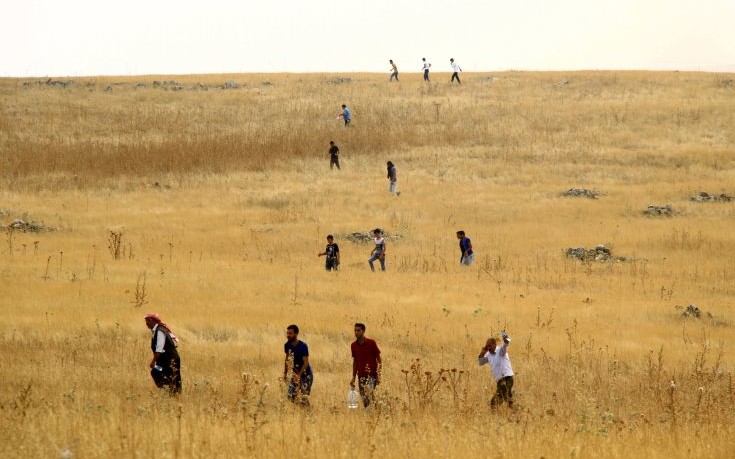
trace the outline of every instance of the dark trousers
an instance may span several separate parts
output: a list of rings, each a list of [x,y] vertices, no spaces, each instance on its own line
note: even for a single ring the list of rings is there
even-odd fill
[[[342,170],[341,169],[338,157],[332,157],[330,160],[330,169],[333,169],[334,166],[336,166],[338,170]]]
[[[290,401],[294,403],[300,403],[302,406],[309,407],[309,398],[313,381],[313,374],[304,374],[301,378],[299,383],[297,383],[292,380],[289,384],[287,391],[287,396]]]
[[[337,271],[338,269],[339,264],[337,258],[327,258],[325,263],[325,267],[327,271],[333,271],[331,270]]]
[[[392,74],[391,72],[390,80],[388,81],[392,81],[395,77],[395,79],[398,83],[399,79],[398,76],[398,72],[393,72]]]
[[[344,119],[344,123],[347,128],[350,125],[351,119]]]
[[[513,404],[513,399],[512,390],[514,382],[513,376],[507,376],[497,381],[497,389],[495,394],[492,398],[490,402],[492,408],[495,408],[500,405],[504,402],[508,402],[508,406],[512,408]]]
[[[454,72],[452,75],[451,80],[450,82],[454,82],[455,78],[460,85],[461,83],[458,72]]]
[[[363,406],[366,407],[373,401],[374,397],[374,392],[377,385],[377,375],[369,375],[367,376],[362,376],[358,378],[358,384],[359,392],[363,402]]]
[[[424,81],[430,81],[429,76],[429,70],[425,68],[423,76]]]
[[[156,362],[156,365],[161,367],[161,369],[152,368],[150,373],[155,384],[158,388],[167,388],[171,395],[177,394],[181,391],[182,381],[180,371],[180,359],[171,359],[169,360],[160,360]]]

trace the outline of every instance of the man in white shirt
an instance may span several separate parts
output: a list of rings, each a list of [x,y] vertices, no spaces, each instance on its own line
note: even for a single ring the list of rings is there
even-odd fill
[[[513,382],[513,372],[507,349],[511,339],[504,330],[501,334],[503,343],[498,346],[495,338],[489,338],[479,354],[478,360],[480,366],[488,364],[493,378],[497,384],[497,390],[490,403],[492,408],[494,408],[506,401],[511,409],[513,405],[512,394]]]
[[[432,64],[428,62],[427,63],[426,58],[422,58],[423,65],[422,67],[423,73],[423,77],[424,81],[428,82],[430,81],[429,77],[429,73],[431,65]]]
[[[461,80],[460,82],[459,74],[462,70],[459,65],[455,62],[453,58],[450,58],[450,63],[452,70],[453,73],[449,84],[453,83],[456,78],[457,83],[461,85]]]

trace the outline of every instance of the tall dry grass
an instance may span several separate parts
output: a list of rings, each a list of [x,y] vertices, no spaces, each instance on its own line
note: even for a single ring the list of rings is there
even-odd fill
[[[23,87],[21,81],[3,80],[0,128],[3,223],[23,215],[61,230],[47,233],[3,233],[0,255],[0,454],[5,457],[271,457],[424,456],[439,457],[731,457],[735,421],[732,354],[735,248],[733,203],[691,204],[689,196],[700,190],[734,193],[732,89],[710,74],[598,73],[468,76],[460,89],[439,84],[428,88],[409,78],[390,86],[380,76],[352,75],[353,83],[329,86],[327,75],[235,76],[244,89],[171,92],[132,84],[163,77],[138,78],[104,92],[116,79],[73,88]],[[352,412],[346,408],[352,323],[363,321],[384,352],[384,380],[372,410]],[[184,392],[174,400],[154,390],[147,374],[149,336],[141,317],[148,309],[160,312],[182,340]],[[287,404],[280,378],[285,325],[298,322],[311,349],[316,379],[310,412]],[[486,337],[504,328],[511,332],[518,409],[491,412],[487,405],[494,383],[474,359]],[[403,237],[389,243],[388,273],[372,275],[366,266],[369,247],[345,241],[343,234],[379,226]],[[586,263],[563,258],[565,247],[600,243],[634,260],[622,263]],[[342,272],[328,274],[316,256],[331,231],[343,249]],[[474,241],[478,258],[472,269],[459,268],[456,229],[465,229]],[[388,156],[398,165],[401,198],[391,199],[383,172]],[[581,184],[604,192],[599,200],[561,199],[559,192]],[[671,218],[646,218],[641,213],[647,204],[671,203],[679,213]],[[330,172],[325,147],[333,138],[343,150],[343,170]],[[333,117],[344,100],[354,109],[354,127],[345,130]],[[702,318],[683,318],[677,307],[694,303],[706,311]],[[232,77],[175,77],[186,84],[222,82]]]

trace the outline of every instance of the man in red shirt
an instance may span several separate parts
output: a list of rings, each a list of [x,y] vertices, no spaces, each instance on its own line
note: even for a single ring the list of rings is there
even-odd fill
[[[365,407],[369,405],[373,398],[373,393],[380,380],[380,376],[382,363],[380,354],[381,352],[378,347],[376,341],[365,337],[366,326],[361,323],[356,323],[354,327],[354,331],[356,339],[351,345],[351,351],[353,359],[353,364],[352,377],[350,385],[353,389],[355,386],[355,381],[357,376],[359,390]]]

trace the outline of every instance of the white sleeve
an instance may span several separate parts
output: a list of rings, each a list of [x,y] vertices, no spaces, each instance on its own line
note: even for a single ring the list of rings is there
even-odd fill
[[[164,332],[161,330],[157,330],[156,337],[156,343],[155,352],[160,353],[164,353],[164,350],[166,338]]]
[[[499,346],[498,350],[498,354],[502,356],[505,356],[503,355],[507,354],[507,348],[508,344],[504,342],[504,343]]]

